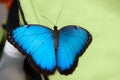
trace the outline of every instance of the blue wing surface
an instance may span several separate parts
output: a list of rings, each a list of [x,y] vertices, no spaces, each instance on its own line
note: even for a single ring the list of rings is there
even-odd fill
[[[11,33],[13,41],[17,43],[17,45],[15,43],[15,46],[20,46],[17,48],[24,53],[25,53],[25,54],[28,58],[33,66],[35,68],[41,72],[47,74],[53,73],[56,67],[56,57],[54,47],[54,39],[52,34],[52,30],[46,27],[39,25],[24,25],[26,26],[22,26],[13,30]]]
[[[85,50],[88,46],[92,39],[92,38],[88,31],[78,26],[65,26],[67,27],[63,27],[61,30],[60,28],[59,35],[58,49],[57,58],[57,65],[59,70],[61,74],[65,74],[67,75],[73,72],[77,65],[78,61],[78,57],[82,55]]]

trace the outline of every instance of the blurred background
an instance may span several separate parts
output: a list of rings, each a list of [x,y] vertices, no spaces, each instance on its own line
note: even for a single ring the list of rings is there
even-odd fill
[[[56,23],[56,20],[61,9],[63,9],[57,25],[59,29],[64,26],[72,24],[73,25],[77,25],[82,26],[82,27],[87,29],[92,35],[93,36],[93,40],[92,42],[84,54],[80,59],[79,57],[79,62],[77,67],[73,74],[66,76],[59,74],[59,73],[56,69],[56,74],[50,76],[50,80],[120,80],[120,62],[119,64],[120,58],[120,11],[120,0],[43,0],[34,0],[36,1],[30,0],[21,0],[21,2],[25,16],[29,24],[41,24],[47,26],[51,28],[54,26],[41,16],[42,15],[46,16],[49,19],[54,23]],[[27,3],[27,7],[26,5]]]
[[[89,47],[83,56],[80,58],[79,59],[78,67],[76,69],[73,74],[66,76],[59,74],[59,72],[57,70],[55,74],[50,76],[50,80],[120,80],[120,45],[120,0],[20,0],[27,22],[31,24],[41,24],[47,26],[49,26],[51,28],[54,26],[41,16],[42,15],[43,15],[50,19],[53,23],[56,23],[56,20],[61,9],[63,9],[59,20],[57,25],[59,29],[60,28],[66,25],[78,25],[83,27],[84,28],[85,28],[92,34],[93,38],[92,44]],[[6,10],[3,8],[5,7],[4,5],[0,5],[0,23],[4,21],[2,20],[7,16],[2,16],[7,14]]]
[[[7,12],[5,4],[0,4],[0,26],[5,19],[7,15]]]

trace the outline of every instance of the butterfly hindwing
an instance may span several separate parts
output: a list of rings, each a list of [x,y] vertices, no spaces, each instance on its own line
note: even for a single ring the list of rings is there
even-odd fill
[[[30,61],[28,62],[32,62],[33,66],[34,67],[41,72],[46,73],[44,74],[48,74],[53,73],[56,67],[56,59],[54,47],[54,39],[52,34],[52,30],[46,27],[39,25],[26,25],[15,29],[9,33],[8,34],[8,40],[27,56]],[[10,37],[11,36],[13,37]]]
[[[91,38],[92,40],[90,33],[89,35],[88,31],[80,27],[76,26],[65,26],[67,27],[62,27],[64,28],[60,29],[59,34],[59,38],[58,42],[59,40],[58,45],[59,45],[58,48],[57,60],[58,62],[57,61],[58,68],[61,74],[67,74],[65,75],[72,73],[77,65],[78,59],[78,57],[82,55],[85,50],[88,46],[91,41]]]

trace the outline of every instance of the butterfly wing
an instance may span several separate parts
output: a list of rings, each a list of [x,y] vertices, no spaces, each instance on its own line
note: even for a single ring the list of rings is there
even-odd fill
[[[46,27],[39,25],[24,25],[26,26],[22,26],[13,30],[8,33],[8,40],[23,53],[27,56],[28,60],[36,70],[41,72],[45,74],[50,74],[54,72],[56,65],[56,60],[54,46],[54,41],[52,33],[52,30]]]
[[[67,26],[65,27],[64,27],[60,30],[59,35],[58,50],[57,59],[58,63],[57,61],[58,68],[61,74],[67,74],[65,75],[72,73],[76,67],[78,62],[78,57],[81,56],[86,49],[90,43],[92,39],[92,38],[89,32],[86,30],[80,27],[76,26]]]

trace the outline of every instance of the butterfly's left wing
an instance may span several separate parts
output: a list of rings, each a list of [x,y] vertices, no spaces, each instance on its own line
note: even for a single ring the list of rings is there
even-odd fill
[[[62,27],[64,28],[60,29],[59,33],[58,48],[57,61],[58,61],[57,63],[59,71],[61,74],[65,74],[67,75],[73,72],[77,65],[78,61],[78,57],[81,56],[86,49],[90,43],[92,39],[92,38],[89,32],[86,30],[78,26],[65,26],[67,27]]]
[[[8,38],[9,42],[10,42],[20,51],[26,55],[28,60],[33,67],[39,72],[41,72],[45,74],[50,74],[54,72],[56,67],[56,58],[54,48],[54,39],[52,35],[52,30],[44,26],[40,25],[23,25],[25,26],[20,26],[20,27],[8,32]]]

